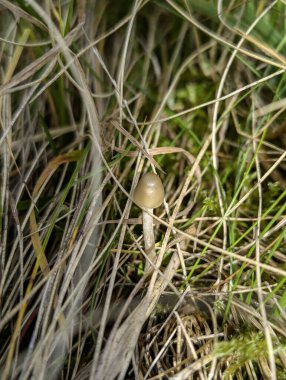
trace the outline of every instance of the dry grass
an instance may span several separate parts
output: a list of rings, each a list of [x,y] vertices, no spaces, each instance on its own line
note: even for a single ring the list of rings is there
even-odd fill
[[[0,379],[147,379],[286,379],[285,281],[286,269],[285,233],[286,205],[285,70],[286,66],[285,21],[286,4],[282,1],[236,1],[152,0],[48,1],[0,0],[0,121],[1,125],[0,258]],[[141,173],[154,170],[162,177],[166,192],[165,204],[154,215],[156,261],[152,263],[144,250],[141,210],[132,203],[132,195]],[[143,273],[146,261],[153,269],[152,273]]]

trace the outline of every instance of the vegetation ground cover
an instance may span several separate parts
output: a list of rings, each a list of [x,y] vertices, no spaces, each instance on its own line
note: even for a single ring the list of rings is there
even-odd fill
[[[285,328],[286,287],[285,225],[286,167],[285,81],[286,55],[285,1],[140,0],[52,1],[0,0],[0,128],[1,180],[0,201],[0,379],[286,379]],[[142,173],[155,171],[165,186],[165,204],[153,212],[156,259],[152,264],[144,247],[141,209],[132,202],[135,187]],[[147,261],[154,270],[147,273],[144,269]]]

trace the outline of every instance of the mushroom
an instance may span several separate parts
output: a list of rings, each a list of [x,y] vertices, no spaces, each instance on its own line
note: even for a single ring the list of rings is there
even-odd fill
[[[159,176],[153,173],[147,173],[142,176],[137,185],[135,189],[133,198],[136,205],[143,209],[142,211],[143,227],[143,234],[145,250],[146,253],[150,259],[150,261],[154,262],[156,256],[155,251],[155,242],[153,226],[153,209],[159,207],[163,202],[165,194],[163,185],[161,180]],[[148,260],[145,266],[145,272],[148,272],[153,268]]]

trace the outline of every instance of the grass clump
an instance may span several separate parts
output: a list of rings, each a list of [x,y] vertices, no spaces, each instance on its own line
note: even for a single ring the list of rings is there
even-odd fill
[[[285,170],[285,3],[280,0],[271,2],[239,1],[148,0],[120,1],[102,0],[38,2],[34,0],[9,2],[2,0],[0,4],[0,161],[0,378],[5,379],[205,379],[279,379],[285,378],[285,310],[286,304],[285,199],[286,193]],[[144,270],[149,257],[144,247],[141,210],[132,202],[133,192],[142,172],[157,170],[165,188],[165,203],[154,213],[155,259],[150,274]]]
[[[219,357],[224,357],[227,367],[224,373],[224,378],[229,379],[241,372],[241,375],[245,377],[250,370],[257,376],[260,371],[260,377],[265,377],[269,375],[264,372],[264,363],[267,359],[267,343],[261,331],[256,333],[252,332],[245,333],[233,338],[227,342],[219,342],[213,352]],[[276,354],[285,351],[285,345],[279,344],[279,342],[275,342],[274,349]],[[285,370],[277,360],[279,377],[285,375]]]

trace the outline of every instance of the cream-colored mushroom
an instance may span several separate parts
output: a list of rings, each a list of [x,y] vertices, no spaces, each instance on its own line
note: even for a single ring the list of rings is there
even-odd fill
[[[134,194],[134,202],[140,207],[150,209],[156,208],[160,206],[163,202],[165,194],[163,185],[161,180],[159,176],[153,173],[147,173],[142,176],[135,189]]]
[[[145,251],[149,259],[154,263],[156,257],[155,250],[155,242],[153,224],[153,209],[159,207],[163,202],[165,194],[163,185],[161,180],[159,176],[153,173],[145,173],[139,181],[135,189],[133,198],[135,203],[140,207],[144,209],[142,210],[143,228],[143,235],[144,239]],[[149,272],[153,268],[149,261],[147,261],[145,267],[145,273]]]

